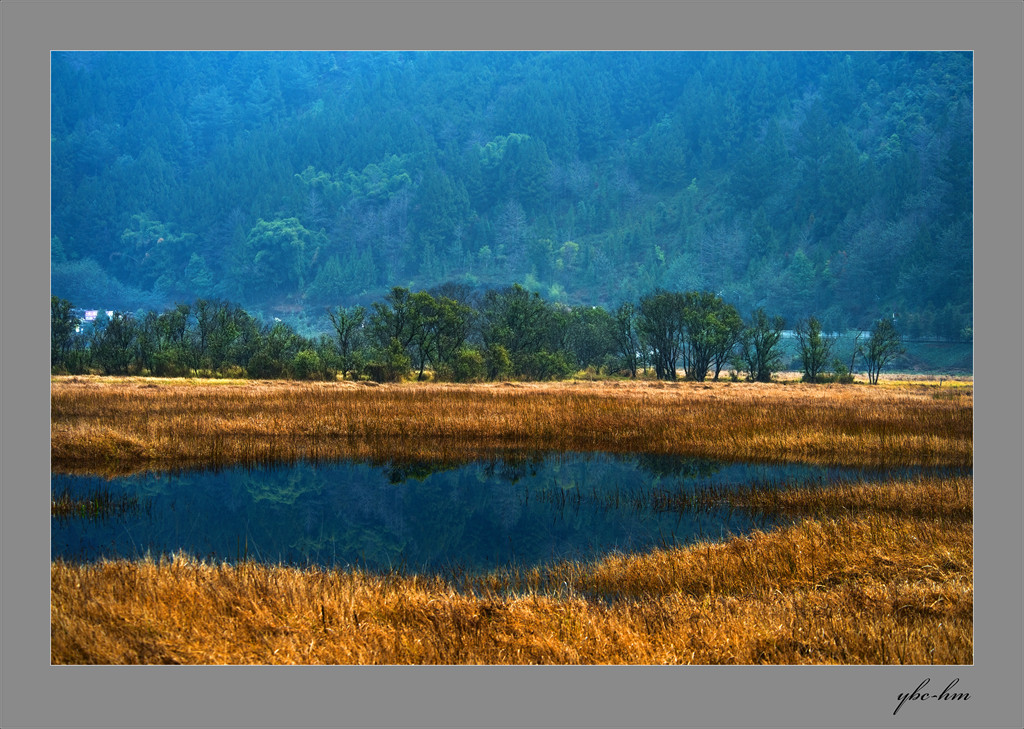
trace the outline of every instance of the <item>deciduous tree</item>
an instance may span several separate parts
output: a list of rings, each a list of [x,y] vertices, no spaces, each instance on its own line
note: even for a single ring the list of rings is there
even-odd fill
[[[739,344],[738,363],[747,371],[749,380],[761,382],[770,382],[773,372],[778,370],[781,363],[781,354],[778,348],[785,322],[781,316],[769,317],[763,308],[759,308],[752,315],[750,324],[743,331]]]
[[[632,302],[623,302],[615,312],[613,334],[618,354],[633,378],[637,377],[638,362],[641,344],[640,344],[636,321],[635,308]]]
[[[658,379],[677,380],[677,365],[682,350],[685,325],[683,316],[684,312],[684,296],[679,293],[660,290],[641,298],[637,318],[637,328],[643,343],[650,351]]]
[[[821,325],[817,318],[812,316],[797,325],[796,330],[804,373],[804,380],[808,382],[816,382],[819,375],[827,365],[836,340],[835,337],[822,335]]]
[[[877,384],[881,369],[896,356],[903,354],[905,350],[901,344],[901,338],[893,322],[887,318],[882,318],[876,322],[863,352],[868,368],[869,383]]]
[[[56,370],[67,367],[69,356],[74,346],[74,342],[79,324],[78,317],[74,315],[72,303],[56,296],[51,296],[51,369]]]
[[[340,306],[334,309],[328,309],[328,315],[335,329],[337,338],[337,347],[339,355],[338,363],[343,379],[357,367],[356,354],[362,339],[362,332],[366,311],[364,307],[358,306],[347,308]]]
[[[687,376],[698,381],[705,381],[709,369],[713,368],[716,381],[722,368],[729,358],[742,333],[743,326],[741,317],[733,306],[724,302],[722,298],[710,292],[687,292],[683,297],[684,345],[683,349],[684,365]]]
[[[105,374],[128,374],[135,357],[134,349],[137,332],[137,327],[131,316],[123,312],[115,311],[111,317],[97,329],[91,345],[93,359],[103,370]]]

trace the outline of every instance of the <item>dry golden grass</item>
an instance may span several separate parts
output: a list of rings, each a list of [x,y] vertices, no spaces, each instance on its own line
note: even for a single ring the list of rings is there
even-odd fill
[[[377,576],[355,571],[204,564],[181,556],[159,562],[108,562],[92,565],[51,564],[51,662],[56,663],[201,663],[522,664],[526,663],[965,664],[973,658],[973,574],[971,478],[919,479],[909,483],[863,484],[838,492],[834,511],[849,511],[845,516],[813,518],[769,533],[641,555],[615,555],[593,564],[567,563],[521,572],[494,573],[456,585],[439,578]],[[918,515],[895,514],[886,507],[893,492]],[[924,504],[937,498],[944,505],[925,515]]]
[[[349,383],[213,382],[102,378],[54,378],[51,387],[51,466],[58,471],[117,472],[231,464],[350,458],[380,461],[410,460],[460,462],[489,453],[575,450],[672,454],[728,459],[819,462],[840,465],[972,465],[973,386],[941,389],[930,383],[883,387],[787,384],[623,382],[511,383],[477,385],[405,384],[373,386]]]
[[[972,477],[921,477],[910,480],[779,491],[753,489],[727,496],[736,507],[803,518],[792,526],[729,541],[524,570],[501,571],[453,582],[432,578],[253,565],[209,565],[189,559],[51,566],[51,660],[55,663],[642,663],[918,663],[971,663],[973,656]],[[55,470],[102,472],[313,459],[463,461],[496,451],[593,450],[855,465],[943,465],[969,469],[973,462],[973,384],[941,388],[930,382],[869,386],[630,382],[474,385],[368,385],[182,381],[139,379],[53,378],[51,398],[52,465]]]

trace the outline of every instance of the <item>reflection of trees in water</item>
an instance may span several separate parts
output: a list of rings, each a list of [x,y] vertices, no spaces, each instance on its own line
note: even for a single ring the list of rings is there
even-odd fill
[[[139,479],[119,479],[125,488],[129,488],[141,497],[147,497],[153,499],[164,496],[177,485],[178,474],[167,474],[155,473]]]
[[[689,478],[710,477],[721,469],[725,464],[717,461],[695,458],[682,458],[668,455],[648,454],[615,455],[618,460],[633,463],[637,467],[654,476],[680,478]]]
[[[519,520],[522,510],[522,500],[519,489],[514,482],[499,480],[487,481],[489,501],[497,523],[501,526],[503,532],[507,533]]]
[[[322,538],[312,537],[313,543],[322,544],[324,559],[330,563],[355,564],[376,568],[388,565],[394,555],[400,554],[406,546],[404,511],[400,493],[382,477],[380,471],[364,464],[345,464],[338,466],[322,466],[325,504],[322,514],[327,533]],[[314,530],[320,529],[319,525],[314,525]]]
[[[425,462],[415,462],[399,463],[393,462],[382,466],[390,483],[397,484],[410,480],[423,481],[432,475],[461,468],[464,464],[456,464]]]
[[[225,511],[232,514],[238,514],[241,509],[249,502],[248,491],[237,475],[233,474],[225,474],[223,480],[225,487],[222,493],[222,504]]]
[[[401,486],[390,483],[382,477],[378,470],[362,465],[353,467],[353,472],[348,481],[347,495],[350,506],[355,515],[369,518],[383,526],[386,530],[398,534],[404,531],[404,506]]]
[[[231,475],[243,504],[238,517],[245,518],[245,532],[260,543],[274,543],[288,546],[294,559],[301,561],[333,561],[339,554],[374,562],[402,549],[406,528],[402,496],[399,490],[388,485],[378,470],[362,464],[327,466],[302,463],[284,468],[240,470]]]
[[[374,468],[382,470],[391,484],[399,484],[412,480],[423,481],[436,474],[448,472],[462,472],[470,468],[483,481],[503,480],[514,484],[524,479],[549,476],[557,481],[562,473],[572,473],[577,481],[600,480],[616,470],[632,473],[638,470],[648,476],[685,478],[708,477],[720,470],[725,464],[707,459],[685,458],[670,455],[569,452],[533,452],[496,455],[486,460],[467,463],[435,462],[394,462],[369,464]]]
[[[125,493],[162,494],[151,518],[121,527],[121,535],[68,530],[67,543],[80,551],[80,543],[109,544],[131,529],[134,544],[153,545],[155,550],[185,549],[232,560],[241,551],[258,558],[359,565],[385,570],[394,567],[435,570],[460,565],[477,570],[507,563],[532,564],[558,558],[588,558],[610,549],[638,549],[664,540],[685,542],[697,528],[716,538],[721,529],[717,508],[730,488],[760,483],[812,483],[853,477],[838,470],[747,464],[721,464],[697,459],[569,453],[495,458],[462,466],[421,464],[301,463],[286,468],[225,470],[149,477],[123,481]],[[62,483],[55,475],[53,489]]]
[[[262,471],[250,471],[245,479],[246,487],[254,502],[266,502],[271,504],[288,506],[314,498],[321,489],[321,482],[313,466],[305,463],[299,463],[286,468],[278,468]]]
[[[324,522],[324,504],[311,501],[302,505],[302,518],[303,530],[306,535],[312,534],[316,531],[322,531]]]
[[[489,480],[499,479],[514,484],[525,478],[535,477],[540,469],[545,465],[545,456],[541,454],[519,456],[507,456],[500,458],[496,458],[484,464],[484,473]]]
[[[314,563],[331,562],[337,554],[335,534],[324,531],[313,533],[305,533],[295,538],[289,545],[290,549],[300,556],[300,563]]]

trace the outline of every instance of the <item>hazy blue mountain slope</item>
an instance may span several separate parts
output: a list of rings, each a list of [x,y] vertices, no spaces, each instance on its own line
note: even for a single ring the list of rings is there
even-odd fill
[[[157,309],[199,297],[221,298],[276,315],[321,315],[326,306],[369,304],[397,285],[419,291],[449,280],[482,288],[519,282],[550,300],[611,307],[654,290],[712,290],[744,312],[759,306],[792,320],[815,314],[828,329],[863,327],[895,312],[906,333],[960,338],[972,325],[973,68],[970,53],[54,53],[52,61],[52,293],[89,308]]]

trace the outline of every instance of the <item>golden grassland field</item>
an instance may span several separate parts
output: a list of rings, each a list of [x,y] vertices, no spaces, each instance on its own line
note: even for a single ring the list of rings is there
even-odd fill
[[[199,562],[185,555],[153,560],[51,564],[51,662],[56,663],[514,663],[581,663],[970,664],[973,659],[973,478],[969,475],[921,475],[830,487],[734,495],[734,506],[797,517],[790,525],[726,541],[608,556],[592,563],[567,562],[450,580],[348,570]],[[108,474],[214,465],[345,458],[458,462],[489,454],[574,450],[673,454],[711,458],[882,466],[936,465],[969,470],[973,464],[973,382],[889,381],[878,386],[627,381],[461,385],[250,382],[57,377],[51,387],[51,463],[54,471]]]
[[[453,462],[501,451],[519,453],[539,451],[598,451],[685,455],[729,459],[817,462],[838,465],[972,465],[973,388],[914,384],[892,387],[793,384],[624,382],[504,383],[486,385],[311,383],[269,381],[205,384],[192,381],[55,377],[51,387],[51,466],[58,471],[112,472],[122,469],[172,469],[181,467],[345,458]]]

